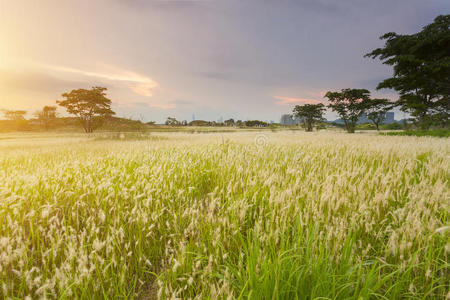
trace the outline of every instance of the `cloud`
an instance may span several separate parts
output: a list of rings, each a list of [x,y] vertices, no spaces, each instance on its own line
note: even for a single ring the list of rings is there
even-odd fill
[[[71,67],[50,65],[43,65],[46,69],[51,70],[58,72],[62,72],[75,74],[88,77],[93,77],[110,81],[123,82],[135,93],[142,96],[151,97],[153,94],[154,89],[158,88],[159,84],[151,78],[128,70],[121,69],[115,68],[114,72],[108,73],[103,73],[88,71]]]
[[[276,103],[276,105],[280,105],[280,106],[284,105],[295,104],[315,104],[322,103],[322,101],[316,99],[304,98],[283,97],[281,97],[283,96],[275,96],[273,97],[279,100]]]

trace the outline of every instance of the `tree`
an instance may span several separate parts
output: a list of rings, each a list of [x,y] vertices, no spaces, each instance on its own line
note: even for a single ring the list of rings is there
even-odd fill
[[[233,118],[231,118],[229,119],[224,121],[225,126],[234,126],[235,122]]]
[[[323,115],[325,111],[325,106],[321,103],[317,104],[314,104],[296,105],[293,110],[294,116],[301,119],[304,123],[305,129],[308,132],[312,132],[314,123],[319,122],[323,120]]]
[[[16,130],[22,131],[25,130],[30,130],[30,127],[28,122],[25,118],[25,116],[27,112],[23,110],[2,110],[5,118],[12,121],[11,123],[12,123]]]
[[[3,110],[4,116],[6,119],[14,121],[18,121],[25,120],[25,116],[27,112],[23,110]]]
[[[57,115],[56,113],[57,107],[55,106],[44,106],[42,110],[38,111],[34,114],[38,119],[46,130],[50,127],[51,123],[55,120]]]
[[[367,118],[373,122],[376,127],[376,128],[379,132],[379,125],[381,125],[386,117],[386,113],[392,109],[393,108],[393,104],[387,99],[371,99],[367,104]]]
[[[331,103],[327,106],[338,114],[344,122],[345,127],[348,133],[355,133],[355,127],[359,117],[365,112],[367,103],[370,98],[370,92],[365,89],[342,89],[341,92],[328,92],[324,95]]]
[[[66,99],[57,101],[59,105],[66,108],[67,112],[76,116],[80,121],[86,133],[92,133],[94,129],[98,128],[107,118],[115,114],[111,109],[111,100],[107,98],[105,92],[108,88],[100,87],[94,87],[90,90],[84,89],[71,90],[73,91],[61,95]]]
[[[400,95],[397,104],[401,110],[410,114],[414,122],[424,128],[429,127],[435,119],[448,125],[450,108],[450,15],[442,15],[435,18],[434,22],[424,27],[422,31],[409,35],[402,35],[392,32],[385,34],[379,38],[386,41],[384,47],[376,49],[365,55],[366,57],[379,58],[383,64],[393,66],[393,77],[383,80],[376,89],[389,88],[396,90]]]
[[[181,123],[177,120],[175,119],[177,118],[169,117],[168,117],[165,123],[165,125],[174,126],[176,126],[180,124]]]
[[[263,121],[257,120],[249,120],[244,122],[244,125],[248,127],[267,127],[268,125],[269,124]]]

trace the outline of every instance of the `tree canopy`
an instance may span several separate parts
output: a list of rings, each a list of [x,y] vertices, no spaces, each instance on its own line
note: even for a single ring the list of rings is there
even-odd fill
[[[305,126],[305,130],[309,132],[313,130],[313,127],[314,123],[319,122],[323,120],[323,115],[325,111],[325,106],[321,103],[317,104],[314,104],[296,105],[293,110],[294,116],[299,117],[303,122]]]
[[[331,102],[328,106],[340,116],[344,123],[346,130],[350,133],[354,133],[356,125],[358,119],[366,110],[368,101],[370,101],[370,92],[366,89],[343,89],[339,92],[327,92],[324,96]]]
[[[9,120],[10,120],[16,121],[25,120],[25,116],[27,112],[23,110],[3,110],[4,117]]]
[[[176,126],[180,125],[180,123],[176,118],[172,117],[168,117],[166,121],[165,120],[165,125],[172,126]]]
[[[366,113],[367,114],[367,118],[373,122],[377,129],[378,131],[379,129],[379,125],[383,123],[383,122],[386,117],[386,113],[393,108],[394,105],[392,103],[389,99],[371,99],[371,100],[367,102]]]
[[[49,128],[51,123],[56,119],[57,115],[56,111],[58,107],[54,106],[44,106],[42,110],[35,113],[35,115],[44,127],[46,129],[48,129]]]
[[[376,49],[366,55],[366,57],[379,58],[384,64],[393,66],[393,77],[383,80],[376,89],[389,88],[396,90],[400,95],[397,104],[403,112],[411,113],[412,119],[423,127],[427,127],[432,123],[437,120],[445,124],[449,123],[450,100],[449,96],[450,92],[450,15],[442,15],[435,18],[434,22],[424,27],[422,31],[409,35],[403,35],[391,32],[385,34],[379,38],[386,41],[384,47]]]
[[[62,94],[65,100],[56,101],[59,105],[66,108],[67,112],[78,117],[86,133],[91,133],[96,128],[101,125],[106,118],[115,114],[111,109],[111,100],[107,98],[105,92],[108,88],[100,87],[93,87],[91,90],[83,89],[72,90],[71,92]]]

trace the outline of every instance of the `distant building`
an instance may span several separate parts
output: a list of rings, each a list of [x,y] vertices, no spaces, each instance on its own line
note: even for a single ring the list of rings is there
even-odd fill
[[[302,123],[302,122],[301,118],[296,117],[292,117],[294,116],[287,114],[285,114],[281,116],[280,124],[283,125],[297,125]]]
[[[387,112],[383,121],[382,124],[391,124],[396,122],[394,118],[395,115],[394,112]],[[372,121],[369,119],[368,118],[366,114],[362,114],[359,118],[357,122],[357,124],[371,123]],[[338,119],[333,122],[339,124],[344,124],[344,122],[342,119]]]
[[[281,116],[280,124],[283,125],[293,125],[294,123],[294,121],[292,115],[286,114],[285,114]]]

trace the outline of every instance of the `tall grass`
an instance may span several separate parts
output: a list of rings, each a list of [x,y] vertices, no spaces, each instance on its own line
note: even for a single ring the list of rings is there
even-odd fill
[[[165,134],[165,138],[101,140],[60,138],[56,140],[0,140],[0,298],[49,298],[53,299],[130,298],[153,299],[160,298],[235,299],[348,299],[449,298],[449,177],[450,149],[448,140],[410,137],[287,132],[265,133],[264,143],[255,143],[255,132],[223,134]]]

